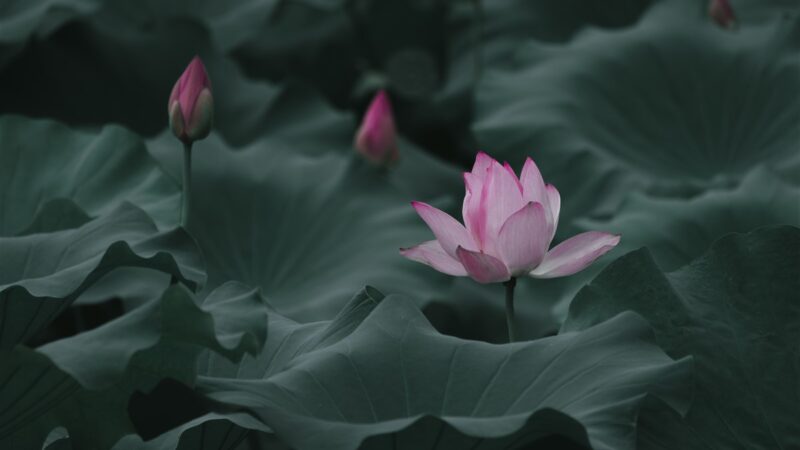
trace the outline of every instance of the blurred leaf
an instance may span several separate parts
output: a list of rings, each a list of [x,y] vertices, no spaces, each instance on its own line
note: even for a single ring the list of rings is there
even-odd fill
[[[721,449],[726,448],[792,448],[800,446],[800,435],[795,418],[800,415],[800,402],[796,382],[800,373],[797,343],[800,338],[800,303],[797,296],[800,288],[800,229],[787,226],[761,229],[747,234],[729,235],[715,242],[710,251],[683,268],[670,273],[663,273],[646,250],[633,252],[613,263],[575,298],[562,331],[583,330],[627,310],[634,310],[649,320],[656,331],[656,340],[674,359],[692,354],[696,360],[696,397],[685,419],[666,411],[643,415],[643,428],[639,433],[639,448]]]
[[[439,332],[465,339],[497,343],[508,343],[508,337],[504,299],[504,288],[500,283],[481,285],[468,278],[459,278],[454,280],[452,287],[445,295],[438,296],[422,308],[425,314]],[[552,311],[553,304],[562,298],[559,290],[549,291],[545,280],[537,280],[519,277],[515,293],[515,313],[517,328],[516,339],[520,341],[530,340],[555,335],[563,318],[554,315]]]
[[[117,267],[146,267],[168,273],[193,289],[204,282],[203,264],[194,242],[181,228],[161,233],[143,211],[129,204],[124,203],[108,215],[90,222],[76,229],[18,237],[0,237],[0,302],[0,347],[9,348],[24,342],[44,327],[99,278]]]
[[[143,441],[139,435],[127,435],[114,446],[113,450],[253,450],[261,448],[272,450],[289,450],[289,447],[282,446],[275,440],[273,435],[265,433],[268,429],[257,420],[244,413],[222,415],[214,413],[209,413],[189,421],[151,440]],[[251,435],[258,432],[258,439],[271,440],[270,444],[260,447],[250,447]]]
[[[107,0],[95,19],[100,21],[117,20],[121,19],[137,28],[146,28],[154,24],[180,20],[187,21],[195,21],[208,29],[211,39],[215,45],[226,51],[251,38],[255,34],[269,27],[269,20],[280,6],[285,3],[278,0],[233,0],[222,3],[214,0],[173,0],[169,2],[154,0],[143,0],[133,3],[126,0]]]
[[[683,266],[707,251],[711,245],[718,237],[734,232],[745,233],[767,225],[782,224],[800,226],[800,187],[788,184],[774,173],[759,168],[750,172],[736,188],[708,190],[699,196],[689,199],[674,199],[651,197],[636,193],[630,196],[611,220],[584,221],[579,224],[586,229],[603,229],[624,235],[617,252],[633,250],[646,245],[653,254],[660,267],[670,270]]]
[[[486,68],[505,64],[522,43],[527,41],[560,42],[568,41],[586,28],[595,27],[613,29],[633,26],[653,2],[649,0],[566,0],[562,1],[532,0],[460,0],[453,13],[452,22],[451,51],[459,57],[477,57],[478,51]]]

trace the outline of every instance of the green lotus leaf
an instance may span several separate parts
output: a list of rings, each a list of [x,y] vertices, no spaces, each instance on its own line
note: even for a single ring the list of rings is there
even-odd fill
[[[582,330],[626,310],[636,311],[649,320],[655,330],[657,341],[673,359],[691,355],[695,358],[697,390],[691,408],[683,419],[667,411],[652,412],[643,415],[638,448],[651,449],[795,448],[800,444],[800,434],[795,419],[800,413],[796,381],[800,372],[796,343],[800,337],[800,303],[798,297],[800,286],[800,228],[785,226],[764,228],[745,234],[732,234],[718,240],[707,253],[678,270],[664,274],[646,250],[633,252],[614,262],[574,299],[562,331]]]
[[[710,187],[728,187],[737,183],[753,165],[762,164],[797,181],[800,170],[800,128],[796,126],[800,103],[785,100],[784,93],[800,90],[800,62],[797,58],[797,22],[773,11],[772,22],[743,27],[734,34],[721,29],[689,2],[661,2],[651,7],[635,26],[616,31],[586,30],[564,45],[522,44],[507,64],[486,73],[477,90],[477,119],[473,128],[483,149],[516,165],[526,156],[534,157],[546,178],[562,192],[565,232],[571,219],[612,214],[629,191],[681,197],[695,195]]]
[[[549,39],[564,39],[584,26],[593,24],[612,27],[632,24],[649,1],[625,1],[603,2],[602,7],[584,2],[534,2],[512,1],[472,2],[403,2],[391,4],[370,0],[346,3],[299,1],[282,4],[259,30],[232,52],[233,57],[253,76],[277,80],[301,78],[314,86],[339,107],[363,111],[370,93],[378,87],[386,87],[391,90],[400,129],[428,151],[441,157],[467,164],[475,145],[469,134],[472,90],[482,67],[489,67],[517,47],[520,40],[531,36]]]
[[[267,427],[246,413],[231,413],[225,414],[209,413],[191,420],[153,439],[145,441],[138,435],[130,434],[124,437],[114,446],[112,450],[236,450],[249,445],[253,448],[267,448],[271,450],[290,450],[278,441]],[[253,439],[258,439],[258,446],[252,445]]]
[[[213,86],[215,109],[215,128],[232,147],[241,147],[265,136],[280,141],[302,141],[302,152],[321,153],[332,151],[353,152],[353,139],[360,117],[334,109],[325,99],[308,86],[290,82],[285,86],[247,78],[237,65],[220,54],[210,41],[209,32],[193,22],[167,22],[146,30],[138,23],[146,8],[135,14],[120,16],[102,14],[90,20],[84,20],[29,49],[24,57],[0,74],[0,82],[18,86],[0,106],[0,110],[15,111],[33,115],[48,115],[73,125],[91,125],[116,121],[144,135],[155,135],[167,127],[165,104],[173,84],[193,55],[198,52],[203,59]],[[458,171],[424,153],[409,142],[402,142],[400,176],[391,176],[399,184],[412,187],[420,184],[430,192],[438,178],[423,176],[446,172],[460,185]],[[79,99],[68,98],[58,104],[48,100],[59,95],[70,86],[89,83],[96,88]],[[74,51],[93,56],[87,62],[92,68],[88,75],[84,66],[64,63],[60,58]],[[404,175],[424,164],[424,171],[416,183]],[[118,91],[120,85],[138,86],[135,91]],[[116,102],[108,103],[108,91],[113,91]],[[58,79],[51,80],[48,75],[58,73]],[[180,147],[172,150],[180,155]],[[37,88],[36,93],[25,90]]]
[[[691,365],[688,360],[672,362],[647,341],[652,338],[642,320],[631,313],[614,319],[601,330],[581,336],[571,335],[506,348],[438,335],[409,301],[397,298],[386,299],[374,289],[368,288],[355,296],[332,321],[299,324],[272,311],[269,315],[267,344],[259,354],[236,363],[207,352],[199,365],[198,391],[215,400],[218,412],[209,413],[147,442],[129,435],[114,449],[231,449],[255,431],[261,440],[275,432],[270,446],[282,442],[294,448],[383,448],[395,441],[399,448],[468,448],[480,441],[489,449],[540,443],[542,438],[556,434],[570,442],[596,448],[632,448],[626,437],[620,441],[614,428],[631,421],[643,395],[650,391],[681,411],[688,406],[688,390],[684,390]],[[628,401],[610,407],[595,391],[623,392]],[[429,414],[403,412],[403,404],[417,403],[412,409],[430,409]],[[566,374],[558,369],[563,365],[572,368]],[[452,391],[445,402],[442,389]],[[253,413],[265,423],[253,423]],[[503,393],[510,383],[513,393]],[[403,402],[403,391],[411,395]],[[494,408],[508,413],[491,413]],[[562,412],[557,405],[567,405]]]
[[[581,227],[588,229],[606,229],[624,236],[619,249],[621,253],[646,245],[653,254],[660,267],[670,270],[683,266],[707,251],[716,238],[732,232],[745,233],[767,225],[782,224],[800,226],[800,187],[789,184],[770,171],[758,169],[751,172],[735,188],[709,190],[698,196],[690,199],[676,199],[651,197],[635,193],[629,197],[612,219],[580,222]]]
[[[578,291],[591,280],[618,255],[646,246],[659,266],[666,270],[672,270],[687,264],[705,252],[718,237],[734,232],[743,233],[752,231],[760,227],[778,224],[800,226],[800,188],[786,182],[773,172],[762,168],[757,168],[746,175],[740,184],[732,188],[710,189],[695,197],[688,199],[661,198],[634,192],[627,198],[613,217],[607,220],[581,220],[576,223],[583,230],[601,229],[623,235],[620,244],[610,257],[605,257],[586,270],[571,277],[543,282],[533,281],[531,294],[534,299],[541,296],[560,301],[556,308],[556,316],[565,317],[569,303]]]
[[[246,290],[235,285],[226,285],[209,295],[202,307],[198,306],[184,287],[175,284],[166,290],[160,298],[96,329],[31,350],[21,346],[11,350],[3,350],[3,364],[0,368],[0,376],[5,382],[0,390],[0,404],[8,405],[0,416],[0,441],[4,448],[39,448],[47,435],[57,426],[65,427],[74,448],[89,449],[109,449],[121,436],[135,432],[128,416],[128,399],[136,390],[149,390],[161,380],[168,377],[190,386],[194,384],[196,376],[195,362],[203,349],[207,349],[233,361],[239,361],[246,354],[257,354],[265,342],[267,310],[260,295],[252,289]]]
[[[359,326],[364,319],[383,298],[382,294],[373,288],[367,287],[352,298],[333,320],[304,324],[300,324],[279,314],[271,308],[267,320],[267,336],[266,343],[257,355],[244,357],[241,361],[232,361],[217,353],[206,351],[200,356],[197,367],[198,381],[198,391],[208,395],[216,391],[215,381],[229,379],[244,381],[265,379],[285,369],[296,356],[332,345],[346,337]],[[128,435],[115,446],[114,450],[141,449],[153,450],[192,449],[217,450],[234,448],[244,439],[252,440],[255,434],[259,439],[270,441],[269,448],[282,448],[269,427],[245,412],[228,410],[207,413],[149,440],[144,440],[138,435]],[[247,294],[247,287],[230,282],[214,292],[225,290],[225,297],[235,298]],[[137,416],[147,416],[152,412],[144,408]]]
[[[109,272],[119,267],[142,267],[158,270],[169,274],[193,289],[204,282],[203,264],[195,243],[181,228],[160,233],[148,216],[140,208],[124,203],[108,215],[89,222],[78,228],[18,237],[0,237],[0,303],[0,347],[9,348],[26,341],[44,327],[96,281]]]
[[[265,26],[233,52],[234,57],[252,74],[272,79],[301,78],[315,86],[338,106],[352,106],[357,97],[360,83],[373,84],[365,79],[376,78],[381,80],[376,85],[387,84],[406,102],[424,102],[439,88],[445,71],[443,64],[445,59],[447,4],[385,3],[373,1],[347,2],[320,2],[302,1],[281,5]],[[396,112],[404,119],[412,119],[407,103]],[[416,111],[425,114],[424,108],[411,108]]]
[[[85,211],[73,201],[65,198],[55,198],[42,204],[30,223],[27,227],[17,233],[18,236],[23,236],[31,234],[55,232],[79,227],[87,222],[91,221],[91,217],[87,215]]]
[[[199,386],[214,400],[229,406],[237,405],[261,418],[282,441],[297,449],[327,448],[337,449],[384,448],[392,441],[399,448],[467,448],[480,442],[487,448],[504,448],[532,443],[553,433],[596,448],[633,448],[635,415],[639,404],[648,393],[657,396],[681,412],[688,406],[686,383],[691,371],[691,360],[671,361],[652,343],[652,334],[644,320],[629,312],[583,332],[566,334],[537,341],[500,346],[439,335],[409,300],[390,295],[344,336],[323,346],[309,344],[296,350],[295,339],[275,355],[292,355],[279,371],[265,374],[263,380],[203,377]],[[291,340],[295,333],[285,333]]]
[[[159,170],[158,165],[147,152],[140,138],[134,134],[117,126],[108,126],[96,133],[76,131],[54,121],[31,119],[18,116],[2,116],[0,120],[0,133],[3,137],[3,144],[0,150],[0,224],[0,237],[30,232],[54,231],[85,223],[86,216],[95,217],[107,214],[116,208],[125,200],[147,211],[161,228],[173,227],[178,223],[179,201],[179,187]]]
[[[261,288],[277,310],[291,318],[304,321],[330,319],[345,305],[352,293],[368,282],[384,292],[424,292],[430,296],[443,292],[453,279],[401,258],[398,249],[430,239],[431,233],[407,202],[411,200],[395,188],[385,174],[370,166],[352,151],[304,154],[305,142],[299,139],[264,139],[239,150],[231,150],[213,133],[209,138],[195,145],[193,165],[193,194],[195,199],[188,229],[197,240],[206,259],[210,289],[230,279]],[[170,171],[178,171],[180,155],[170,139],[152,142],[151,149]]]

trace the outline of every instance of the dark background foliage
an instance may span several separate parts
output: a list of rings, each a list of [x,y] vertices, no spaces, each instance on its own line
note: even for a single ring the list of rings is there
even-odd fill
[[[17,449],[546,448],[796,448],[800,435],[791,419],[798,417],[800,226],[800,6],[793,0],[733,0],[739,26],[725,30],[708,17],[706,1],[574,0],[233,0],[7,0],[0,3],[0,447]],[[517,167],[530,155],[564,199],[557,242],[586,229],[621,233],[621,246],[579,275],[558,280],[521,280],[516,293],[521,344],[506,347],[501,287],[448,277],[401,258],[396,250],[431,238],[407,202],[420,199],[460,216],[462,176],[480,149]],[[167,129],[166,101],[175,80],[196,53],[204,60],[214,87],[215,123],[211,136],[195,145],[194,208],[188,229],[177,228],[180,197],[180,145]],[[380,171],[359,158],[351,143],[363,111],[378,88],[390,94],[400,133],[400,164]]]

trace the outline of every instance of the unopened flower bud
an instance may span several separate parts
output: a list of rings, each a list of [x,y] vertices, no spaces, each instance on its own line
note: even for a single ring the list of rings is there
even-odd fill
[[[396,130],[391,106],[388,95],[381,89],[373,99],[363,119],[355,138],[355,147],[357,151],[370,161],[379,165],[390,165],[398,160]]]
[[[213,119],[213,100],[210,81],[202,61],[196,56],[192,60],[173,87],[168,104],[168,110],[170,126],[175,136],[185,143],[189,143],[206,137],[210,131]]]

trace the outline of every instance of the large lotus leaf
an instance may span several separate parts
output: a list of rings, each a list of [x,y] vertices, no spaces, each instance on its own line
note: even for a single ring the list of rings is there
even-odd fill
[[[216,47],[227,53],[253,40],[273,40],[273,46],[277,48],[297,48],[298,43],[304,42],[309,46],[315,40],[317,44],[329,41],[333,38],[329,33],[332,28],[329,24],[320,24],[313,21],[319,17],[328,17],[335,12],[343,12],[345,2],[340,0],[295,0],[291,2],[281,2],[277,0],[234,0],[223,3],[213,0],[175,0],[167,3],[154,0],[145,0],[133,4],[125,0],[112,0],[104,3],[103,7],[98,13],[97,20],[123,20],[134,24],[139,27],[146,26],[156,21],[181,20],[191,20],[199,23],[210,30],[211,39]],[[305,21],[300,23],[293,22],[292,19]],[[299,45],[300,50],[306,50],[305,46]],[[317,57],[325,56],[317,53]]]
[[[800,339],[800,228],[785,226],[761,229],[747,234],[733,234],[718,240],[706,254],[684,267],[671,273],[663,273],[645,250],[629,254],[613,263],[575,298],[562,332],[584,329],[626,310],[634,310],[647,318],[655,329],[657,341],[674,359],[693,354],[696,362],[696,397],[686,417],[682,419],[666,412],[644,418],[645,425],[639,434],[640,448],[722,449],[733,448],[795,448],[800,446],[800,433],[796,419],[800,414],[797,380],[800,372],[797,344]]]
[[[623,390],[632,388],[629,383],[648,383],[661,379],[650,387],[680,409],[685,399],[677,393],[680,380],[687,375],[685,362],[671,362],[653,346],[641,340],[649,333],[641,320],[629,314],[609,322],[605,330],[586,336],[566,335],[546,341],[502,347],[439,336],[408,301],[396,298],[386,299],[375,308],[375,299],[363,292],[329,325],[317,324],[299,325],[279,317],[270,317],[270,341],[274,342],[252,362],[242,361],[241,370],[214,370],[216,377],[202,377],[200,386],[210,397],[254,411],[283,439],[295,448],[318,448],[324,435],[326,448],[354,448],[368,436],[367,448],[380,447],[389,439],[412,448],[426,448],[436,441],[444,448],[463,448],[477,442],[470,436],[485,435],[493,446],[529,443],[551,433],[563,433],[579,442],[586,442],[586,430],[579,424],[616,423],[615,415],[632,413],[638,402],[633,400],[621,409],[592,410],[584,394],[615,379]],[[589,438],[608,444],[610,438],[601,425],[588,426]],[[557,370],[563,364],[577,371],[567,376]],[[562,400],[575,408],[555,412]],[[568,383],[570,395],[559,392],[562,383]],[[639,367],[621,378],[617,372]],[[595,363],[607,357],[602,369]],[[513,393],[502,392],[510,383]],[[606,346],[601,355],[594,352]],[[628,341],[639,341],[633,348]]]
[[[653,254],[660,267],[670,270],[683,266],[707,251],[712,243],[720,236],[734,232],[748,232],[767,225],[785,224],[800,226],[800,187],[789,184],[770,171],[758,169],[747,175],[739,186],[729,189],[713,189],[691,199],[675,199],[652,197],[633,192],[610,221],[580,221],[580,227],[587,229],[606,229],[624,236],[617,251],[628,251],[646,245]]]
[[[353,298],[332,320],[305,324],[300,324],[275,312],[269,315],[267,344],[256,357],[246,357],[239,363],[233,363],[207,351],[198,371],[201,376],[198,385],[199,389],[207,395],[229,388],[225,382],[219,383],[220,379],[255,380],[267,379],[290,367],[293,360],[303,354],[330,346],[345,338],[355,331],[384,297],[378,290],[367,287]],[[249,415],[242,416],[240,412],[227,414],[212,413],[197,419],[144,444],[131,435],[115,449],[124,450],[129,448],[168,449],[188,449],[196,447],[196,435],[205,427],[202,436],[218,436],[205,439],[203,449],[212,450],[232,448],[233,437],[242,436],[245,430],[272,431],[258,423],[254,424],[246,419]],[[579,424],[560,423],[558,416],[551,425],[556,426],[576,426],[573,436],[585,435]],[[248,406],[246,390],[238,401]],[[278,448],[277,443],[271,442],[270,448]],[[271,435],[261,433],[262,439]],[[542,419],[547,420],[548,412]],[[410,429],[405,433],[414,433]]]
[[[711,189],[691,199],[660,198],[632,192],[612,219],[606,220],[580,220],[577,225],[584,230],[606,230],[623,235],[622,240],[611,256],[617,255],[646,246],[659,266],[666,270],[672,270],[687,264],[705,252],[718,237],[733,232],[748,232],[764,226],[782,224],[800,226],[800,189],[786,182],[770,171],[758,169],[749,173],[738,186],[728,189]],[[564,279],[531,282],[535,297],[539,287],[549,299],[560,300],[556,316],[565,317],[568,304],[579,290],[599,273],[614,258],[606,257],[580,273]]]
[[[232,133],[248,140],[263,132],[265,138],[258,144],[266,148],[283,148],[313,156],[336,154],[343,158],[349,157],[355,152],[352,146],[356,123],[351,114],[336,111],[318,95],[298,85],[291,85],[277,89],[263,84],[260,89],[245,90],[250,97],[247,104],[252,104],[259,99],[264,101],[259,113],[248,119],[237,124],[231,123]],[[434,202],[443,207],[448,206],[454,210],[457,203],[449,195],[455,192],[461,194],[464,190],[461,174],[457,168],[433,157],[401,137],[399,144],[401,155],[399,163],[389,171],[376,168],[364,168],[363,175],[374,178],[377,183],[385,183],[394,186],[402,197],[397,204],[407,205],[407,201],[418,200]],[[126,282],[130,271],[108,275],[92,289],[81,297],[80,302],[91,303],[107,300],[109,291],[126,300],[127,304],[135,305],[152,293]],[[181,145],[169,132],[149,142],[149,146],[176,180],[181,180]],[[215,141],[209,148],[209,142],[200,142],[195,145],[195,158],[203,158],[206,153],[223,144]],[[248,106],[241,102],[242,110],[217,111],[227,116],[239,117]],[[150,291],[161,288],[156,279],[158,275],[146,274],[155,281],[146,284]],[[404,246],[414,244],[408,241]]]
[[[52,231],[83,223],[81,212],[93,217],[107,214],[125,200],[146,210],[161,227],[177,225],[179,206],[179,187],[159,170],[158,165],[147,152],[140,138],[134,134],[117,126],[108,126],[96,133],[78,132],[54,121],[30,119],[18,116],[3,116],[0,120],[0,135],[4,136],[0,151],[0,236],[8,236],[24,232]]]
[[[234,361],[240,360],[245,353],[258,354],[266,338],[266,306],[256,291],[224,286],[210,295],[202,307],[198,307],[186,289],[176,284],[167,289],[161,297],[136,310],[98,328],[75,336],[51,343],[34,351],[20,346],[13,350],[4,350],[0,379],[5,380],[0,395],[0,405],[4,406],[0,424],[0,442],[4,448],[40,448],[45,438],[55,426],[65,427],[75,449],[109,449],[122,435],[134,432],[128,417],[128,399],[135,390],[147,390],[166,377],[192,386],[196,376],[195,361],[202,349],[208,349]]]
[[[565,219],[612,212],[630,190],[677,195],[694,194],[710,186],[729,186],[756,164],[764,164],[797,180],[800,157],[799,101],[787,101],[784,93],[800,90],[800,62],[797,58],[798,15],[787,18],[775,11],[771,23],[743,27],[735,33],[726,32],[712,22],[690,2],[662,2],[653,6],[635,26],[618,31],[587,30],[565,45],[552,46],[531,42],[520,47],[506,67],[487,72],[477,90],[477,121],[474,128],[483,149],[518,164],[527,154],[535,158],[546,178],[560,189],[564,199]]]
[[[595,448],[608,448],[614,428],[632,419],[639,402],[631,397],[613,407],[595,410],[593,400],[603,405],[604,400],[591,393],[596,389],[621,390],[641,399],[643,383],[679,410],[686,406],[680,387],[688,374],[685,362],[673,362],[640,338],[650,339],[646,325],[632,314],[610,321],[605,330],[579,337],[566,335],[545,344],[501,347],[443,337],[437,334],[408,301],[396,298],[387,299],[393,306],[383,308],[380,293],[370,287],[356,295],[334,320],[301,325],[272,311],[269,316],[267,346],[256,356],[234,363],[211,354],[200,364],[199,391],[225,405],[221,413],[209,413],[145,443],[131,435],[117,445],[118,450],[133,448],[166,449],[182,448],[233,449],[249,430],[269,431],[242,413],[254,411],[292,448],[355,448],[365,438],[362,448],[383,448],[395,441],[400,448],[466,448],[481,441],[488,448],[523,447],[551,434],[559,434],[570,441],[589,445],[589,439],[600,442]],[[573,367],[574,372],[559,375],[562,364]],[[502,392],[509,382],[515,387],[513,395]],[[616,379],[619,373],[633,367],[633,372]],[[266,412],[273,409],[283,417],[275,418]],[[564,411],[556,411],[558,403],[569,405]],[[430,409],[429,414],[415,414],[413,410]],[[405,411],[403,405],[418,403]],[[594,354],[601,346],[609,349]],[[360,388],[351,383],[359,379]],[[403,391],[411,395],[403,400]],[[628,341],[638,341],[633,348]]]
[[[113,450],[252,450],[263,448],[271,450],[290,450],[278,441],[260,421],[245,413],[231,413],[225,414],[209,413],[189,421],[153,439],[145,441],[140,436],[131,434],[124,437],[114,446]],[[257,439],[258,445],[252,442]]]
[[[266,379],[283,370],[299,355],[335,344],[355,330],[384,296],[375,289],[367,287],[356,295],[333,320],[304,324],[299,324],[271,310],[268,315],[266,344],[257,355],[245,355],[241,361],[232,361],[217,353],[206,351],[200,357],[197,368],[199,391],[208,394],[215,392],[215,379],[233,379],[242,381]],[[270,429],[250,415],[240,411],[221,411],[209,413],[189,421],[150,440],[145,441],[138,435],[128,435],[115,446],[115,450],[138,449],[160,450],[185,449],[223,450],[235,448],[244,439],[251,440],[257,435],[259,439],[275,441]],[[214,292],[224,292],[223,297],[232,298],[249,295],[249,290],[243,285],[228,283]],[[152,411],[142,407],[136,414],[135,421],[143,421]],[[267,448],[280,448],[277,442],[271,442]],[[157,389],[150,396],[158,396]]]
[[[87,306],[99,306],[107,301],[117,300],[121,301],[124,310],[133,309],[144,304],[149,300],[160,295],[164,288],[171,283],[171,276],[163,272],[147,268],[137,267],[125,267],[111,271],[99,279],[76,299],[74,306],[78,307]]]
[[[0,313],[0,347],[6,348],[25,341],[45,326],[97,280],[112,270],[121,267],[144,267],[168,273],[193,289],[204,281],[203,264],[194,240],[180,228],[160,233],[148,216],[135,206],[124,203],[107,215],[87,223],[79,228],[19,237],[0,237]]]
[[[365,448],[383,448],[393,442],[396,448],[468,448],[481,442],[484,448],[519,447],[554,433],[581,443],[590,442],[594,448],[633,448],[635,415],[639,404],[648,393],[658,396],[681,412],[687,407],[691,360],[671,361],[652,342],[652,335],[645,321],[633,314],[626,313],[584,332],[566,334],[537,341],[500,346],[439,335],[410,301],[389,295],[347,336],[329,346],[299,354],[282,370],[261,381],[204,378],[202,385],[211,390],[210,397],[227,405],[241,405],[261,418],[280,438],[294,448],[356,449],[364,441]]]
[[[466,339],[497,343],[508,343],[504,297],[505,293],[504,286],[499,283],[481,285],[465,277],[455,279],[450,289],[445,294],[436,296],[433,300],[422,307],[425,315],[440,332]],[[554,314],[554,306],[560,300],[564,298],[564,294],[571,285],[547,283],[551,280],[536,280],[519,277],[515,291],[515,319],[517,327],[516,340],[527,340],[554,335],[564,318]],[[604,258],[613,259],[615,252]],[[585,280],[576,280],[575,283],[585,283]]]
[[[347,155],[354,153],[354,139],[360,119],[351,113],[335,109],[318,94],[306,86],[295,83],[278,86],[249,82],[241,101],[235,103],[236,107],[226,111],[220,111],[220,116],[235,118],[246,116],[247,120],[237,119],[221,130],[228,141],[235,145],[249,143],[258,138],[265,140],[270,147],[292,147],[294,151],[316,156],[332,153]],[[398,145],[400,157],[398,163],[384,173],[389,182],[410,199],[427,200],[443,197],[456,193],[462,196],[464,191],[461,173],[458,167],[434,157],[400,135]],[[237,73],[231,67],[227,73],[220,70],[220,77],[233,78]],[[172,140],[166,139],[169,143],[172,148],[175,144]],[[258,102],[262,102],[258,109],[253,106]],[[229,136],[238,136],[233,141]]]
[[[411,199],[403,196],[383,173],[366,164],[353,151],[304,154],[305,142],[300,139],[264,139],[240,150],[232,151],[214,134],[195,146],[193,165],[193,194],[195,199],[188,229],[198,241],[206,259],[210,289],[227,280],[236,280],[248,285],[261,287],[277,309],[288,316],[303,321],[326,319],[336,314],[355,291],[368,282],[382,291],[412,293],[433,296],[452,280],[424,266],[407,261],[399,255],[398,249],[430,239],[432,234],[407,203]],[[179,165],[180,153],[175,148],[176,142],[154,141],[151,150],[172,170]]]

